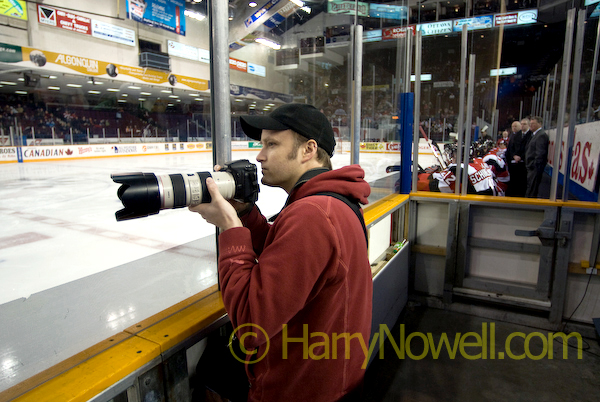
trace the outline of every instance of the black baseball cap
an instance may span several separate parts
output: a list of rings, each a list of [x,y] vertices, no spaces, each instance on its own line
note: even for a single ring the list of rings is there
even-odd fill
[[[313,106],[307,104],[291,103],[280,106],[267,115],[261,116],[252,116],[254,115],[241,116],[241,125],[243,130],[248,137],[257,140],[261,140],[261,134],[263,129],[272,130],[285,130],[290,129],[308,139],[312,139],[316,141],[318,146],[325,150],[332,157],[336,143],[332,127],[326,116]]]

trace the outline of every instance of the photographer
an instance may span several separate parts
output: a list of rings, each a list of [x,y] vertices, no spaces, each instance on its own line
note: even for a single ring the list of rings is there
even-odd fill
[[[333,131],[326,117],[313,106],[302,104],[285,104],[265,116],[246,116],[241,118],[243,131],[251,138],[260,140],[263,146],[257,157],[262,169],[262,184],[283,188],[290,196],[271,226],[255,205],[231,204],[222,197],[212,179],[206,181],[213,202],[189,208],[223,230],[219,237],[219,253],[218,269],[223,300],[234,328],[247,324],[252,325],[237,330],[236,334],[245,348],[256,353],[248,355],[246,369],[250,384],[248,401],[319,401],[358,400],[365,371],[362,367],[365,361],[364,342],[368,348],[372,309],[372,278],[367,252],[366,231],[360,210],[353,211],[350,203],[366,203],[371,188],[364,178],[364,172],[357,164],[331,171],[331,157],[336,146]],[[335,338],[340,334],[348,334],[348,338]]]

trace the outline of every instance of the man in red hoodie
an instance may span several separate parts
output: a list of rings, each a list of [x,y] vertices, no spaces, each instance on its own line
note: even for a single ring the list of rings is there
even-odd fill
[[[251,138],[261,140],[263,147],[257,157],[262,169],[262,184],[283,188],[289,195],[287,203],[271,225],[255,205],[235,207],[220,195],[213,179],[206,180],[213,202],[190,208],[223,230],[219,237],[219,256],[218,269],[223,301],[241,344],[249,353],[246,359],[246,371],[250,384],[248,401],[322,401],[355,400],[360,391],[367,364],[372,310],[372,280],[361,210],[351,208],[347,202],[366,204],[371,187],[364,179],[364,172],[357,164],[331,171],[331,157],[336,146],[333,131],[326,117],[313,106],[302,104],[285,104],[265,116],[246,116],[241,118],[243,131]],[[345,200],[329,195],[323,192],[340,194]]]

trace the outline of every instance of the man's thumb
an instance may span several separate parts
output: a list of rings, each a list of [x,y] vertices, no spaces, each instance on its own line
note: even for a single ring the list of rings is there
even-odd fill
[[[218,186],[214,180],[213,178],[209,177],[206,180],[206,186],[211,196],[211,197],[220,196],[220,194]]]

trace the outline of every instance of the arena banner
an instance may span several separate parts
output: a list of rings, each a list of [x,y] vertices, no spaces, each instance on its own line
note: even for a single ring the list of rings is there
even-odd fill
[[[81,34],[88,35],[101,39],[130,46],[136,46],[135,31],[96,20],[73,13],[69,11],[57,8],[38,4],[37,8],[38,20],[39,24],[47,25],[74,32]]]
[[[346,14],[353,15],[357,14],[358,16],[365,17],[369,16],[369,3],[363,2],[347,1],[333,0],[329,0],[327,4],[328,4],[327,12],[331,14]]]
[[[186,32],[185,15],[185,0],[126,0],[127,18],[151,26],[161,28],[180,35],[185,36]]]
[[[0,163],[6,163],[17,162],[17,147],[0,147]]]
[[[415,36],[415,25],[405,27],[401,27],[383,28],[382,31],[382,40],[387,40],[401,38],[405,38],[408,31],[411,36]]]
[[[0,0],[0,15],[19,19],[24,20],[28,20],[27,13],[27,6],[25,1],[17,0]]]
[[[462,32],[462,26],[466,24],[467,26],[467,30],[470,31],[484,29],[488,29],[493,27],[493,16],[489,15],[485,16],[472,17],[468,18],[457,19],[453,21],[453,32]]]
[[[147,69],[140,67],[129,66],[61,53],[52,52],[31,48],[0,44],[0,61],[14,63],[23,68],[42,68],[52,71],[68,73],[76,72],[88,76],[93,76],[127,82],[140,82],[172,88],[189,89],[200,91],[205,91],[209,89],[209,81],[203,79],[177,75],[165,72]]]
[[[571,180],[591,192],[594,192],[598,173],[598,167],[600,152],[600,122],[594,122],[578,125],[575,128],[573,150],[570,175]],[[566,146],[568,139],[568,130],[566,126],[563,131],[563,137],[559,163],[559,170],[564,176],[566,169]],[[548,155],[548,163],[554,169],[556,165],[554,159],[556,133],[556,128],[547,131],[550,141]]]

